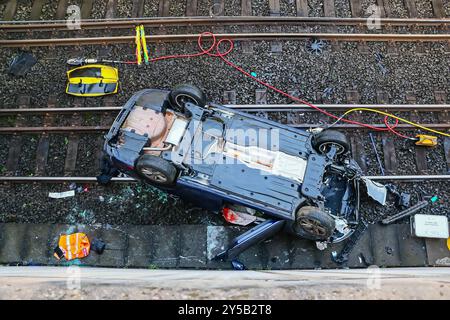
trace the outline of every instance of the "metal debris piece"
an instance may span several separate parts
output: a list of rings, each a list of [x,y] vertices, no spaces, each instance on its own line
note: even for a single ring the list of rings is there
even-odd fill
[[[386,67],[381,63],[377,63],[378,68],[379,67],[381,72],[383,76],[387,74],[387,72],[388,72]]]
[[[30,71],[33,66],[37,63],[37,59],[31,54],[29,53],[23,52],[18,55],[15,56],[11,61],[9,66],[8,73],[15,76],[23,76]]]
[[[231,261],[231,264],[234,270],[239,270],[237,271],[245,270],[247,269],[244,264],[239,261],[235,259]]]
[[[326,99],[330,99],[331,97],[334,93],[334,88],[330,87],[328,87],[324,89],[322,94],[322,98]]]
[[[349,256],[352,251],[367,229],[368,227],[368,223],[362,219],[361,219],[358,225],[355,230],[345,243],[344,246],[340,252],[338,254],[335,250],[331,253],[331,257],[334,262],[338,264],[343,264],[343,263],[348,261],[349,260]]]
[[[405,217],[409,216],[423,208],[424,208],[430,204],[431,202],[427,200],[424,200],[419,202],[413,206],[394,215],[384,219],[382,221],[383,224],[389,224],[398,220]]]
[[[325,241],[318,241],[314,242],[316,243],[316,248],[321,251],[325,250],[327,247],[327,242]]]
[[[382,205],[386,205],[387,189],[384,185],[366,178],[362,178],[367,188],[367,193],[371,198],[375,200]]]
[[[95,238],[91,242],[91,250],[99,254],[101,254],[103,253],[106,246],[105,242],[102,241],[102,240]]]
[[[377,62],[381,63],[384,58],[384,57],[381,53],[377,52],[376,54],[375,52],[375,58]]]
[[[403,210],[409,207],[410,207],[411,194],[404,192],[402,192],[397,199],[396,204],[397,207]]]
[[[373,148],[375,152],[377,161],[380,169],[383,176],[385,175],[385,172],[379,155],[373,135],[374,134],[370,132],[369,135],[371,142]]]
[[[384,57],[381,53],[377,52],[376,54],[375,52],[375,60],[383,76],[386,75],[388,71],[386,67],[383,62]]]
[[[320,55],[322,53],[326,43],[321,40],[315,39],[315,40],[311,42],[309,48],[308,48],[310,52],[316,54],[316,55]]]

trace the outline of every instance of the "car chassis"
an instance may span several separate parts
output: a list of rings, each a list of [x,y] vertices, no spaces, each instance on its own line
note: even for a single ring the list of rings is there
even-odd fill
[[[354,231],[361,219],[359,212],[361,183],[365,185],[369,195],[383,205],[386,198],[386,188],[362,176],[360,167],[350,156],[349,145],[342,133],[331,130],[317,130],[305,131],[212,103],[207,103],[203,93],[198,88],[182,84],[171,91],[148,89],[135,93],[123,107],[105,138],[104,151],[106,155],[104,164],[102,181],[107,182],[115,170],[148,183],[206,209],[219,213],[225,208],[234,208],[260,215],[256,225],[233,240],[227,249],[215,257],[219,259],[233,259],[249,247],[282,231],[318,242],[335,243],[348,238]]]

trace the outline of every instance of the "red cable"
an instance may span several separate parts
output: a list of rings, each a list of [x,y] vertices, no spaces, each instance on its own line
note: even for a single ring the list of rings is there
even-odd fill
[[[390,126],[390,124],[388,122],[389,117],[387,116],[384,117],[384,122],[388,130],[398,136],[405,139],[411,139],[410,137],[403,135],[393,129],[396,127],[397,127],[399,120],[397,119],[395,119],[396,121],[394,125],[392,126]]]
[[[218,57],[228,65],[250,78],[270,89],[295,101],[297,101],[314,109],[330,117],[344,122],[369,128],[376,131],[389,131],[403,138],[409,138],[403,135],[402,135],[394,130],[398,123],[398,119],[396,119],[396,123],[391,127],[387,122],[388,116],[385,117],[385,122],[386,128],[381,128],[360,122],[341,118],[308,102],[287,93],[255,77],[240,67],[225,58],[234,48],[234,43],[231,39],[225,38],[216,41],[216,36],[210,32],[203,32],[198,36],[197,42],[200,52],[190,54],[170,55],[149,59],[149,62],[154,62],[168,59],[185,58],[189,58],[207,55],[211,57]],[[213,42],[209,48],[205,49],[203,46],[203,37],[207,36],[211,37]],[[221,44],[227,42],[230,47],[225,52],[221,52],[219,48]],[[215,49],[215,53],[212,53],[213,49]]]

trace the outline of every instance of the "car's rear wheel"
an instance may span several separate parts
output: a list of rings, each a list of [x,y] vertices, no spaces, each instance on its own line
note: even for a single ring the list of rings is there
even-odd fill
[[[180,112],[184,112],[186,103],[191,103],[201,107],[205,106],[207,101],[206,96],[203,91],[199,88],[193,85],[187,84],[182,84],[175,87],[169,94],[169,101],[171,105],[174,110]]]
[[[293,226],[295,233],[304,238],[317,241],[327,240],[333,233],[335,228],[335,222],[333,218],[328,214],[320,210],[319,208],[310,206],[304,206],[299,209],[296,214],[296,220]]]
[[[164,186],[168,186],[173,185],[176,179],[176,175],[177,171],[175,167],[168,161],[157,156],[149,155],[142,155],[137,161],[136,165],[136,169],[138,174],[153,184]]]
[[[313,141],[313,146],[319,153],[323,154],[327,154],[333,146],[336,148],[336,154],[339,155],[347,153],[350,149],[350,144],[347,139],[345,135],[341,132],[333,130],[324,130],[314,136]]]

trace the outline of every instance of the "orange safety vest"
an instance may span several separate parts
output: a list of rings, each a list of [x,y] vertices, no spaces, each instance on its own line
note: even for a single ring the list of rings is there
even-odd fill
[[[90,249],[90,243],[88,238],[86,234],[82,233],[73,233],[75,234],[63,235],[60,236],[58,245],[63,253],[65,258],[69,261],[73,259],[83,258],[89,255]],[[55,256],[59,261],[60,257],[55,253]]]

